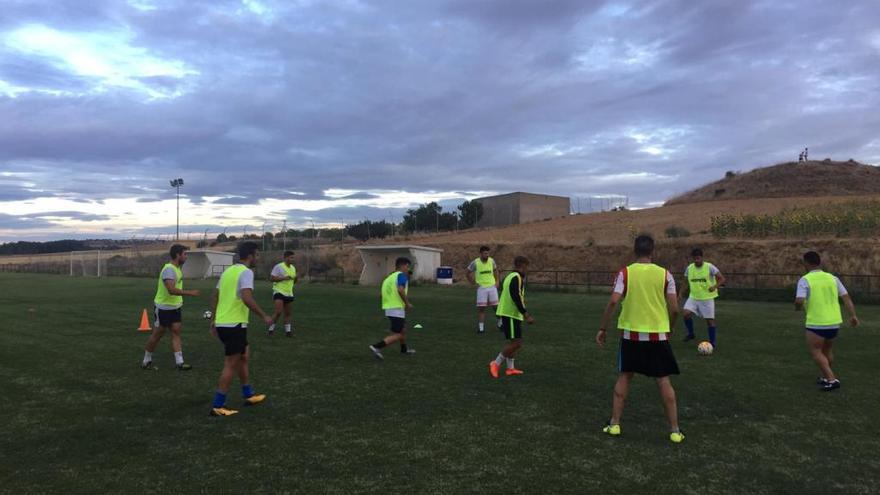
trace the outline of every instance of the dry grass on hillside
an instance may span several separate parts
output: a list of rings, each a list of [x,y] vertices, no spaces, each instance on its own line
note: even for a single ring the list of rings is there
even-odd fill
[[[880,193],[880,168],[852,161],[844,162],[826,160],[800,163],[790,162],[753,170],[745,173],[733,173],[724,178],[669,200],[665,205],[752,198],[779,198],[799,196],[805,197],[828,196],[860,196]]]
[[[848,197],[784,198],[772,198],[745,200],[717,201],[692,204],[682,204],[639,210],[586,214],[551,220],[491,229],[478,229],[459,232],[408,236],[377,242],[382,244],[395,243],[405,243],[434,245],[443,244],[499,244],[536,242],[567,246],[599,246],[628,245],[634,233],[649,232],[659,239],[665,238],[666,229],[673,226],[682,227],[690,232],[689,242],[704,242],[712,239],[709,233],[711,216],[726,213],[749,214],[777,213],[783,209],[811,205],[875,199],[871,197]]]

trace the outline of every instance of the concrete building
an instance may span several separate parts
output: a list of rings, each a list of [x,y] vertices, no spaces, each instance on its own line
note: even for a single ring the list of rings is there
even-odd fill
[[[187,260],[182,269],[184,277],[188,279],[218,277],[222,274],[223,270],[234,263],[234,253],[230,252],[202,249],[196,249],[188,251]]]
[[[525,223],[553,218],[564,217],[570,215],[570,199],[566,197],[520,192],[516,192],[507,194],[475,199],[483,205],[483,213],[476,227],[493,227]]]
[[[384,279],[395,270],[395,262],[398,257],[407,257],[412,263],[411,269],[413,273],[412,279],[418,281],[435,281],[437,268],[441,266],[441,257],[442,249],[410,245],[387,245],[383,246],[362,246],[355,248],[360,252],[364,265],[359,281],[360,285],[380,285]]]

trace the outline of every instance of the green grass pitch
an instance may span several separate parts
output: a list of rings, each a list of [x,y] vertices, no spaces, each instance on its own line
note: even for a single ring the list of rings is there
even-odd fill
[[[425,329],[409,331],[416,356],[404,357],[388,348],[384,362],[377,362],[366,347],[386,334],[387,323],[378,310],[377,288],[301,284],[295,304],[295,338],[265,337],[263,324],[251,324],[252,383],[269,401],[230,418],[210,418],[207,414],[222,362],[221,345],[210,336],[202,312],[206,310],[211,281],[189,281],[186,287],[203,289],[203,298],[190,298],[184,308],[184,352],[194,371],[175,372],[167,336],[155,354],[156,373],[139,369],[146,334],[135,332],[142,308],[150,307],[156,281],[149,279],[90,279],[8,274],[0,276],[0,376],[6,401],[0,409],[0,492],[9,493],[455,493],[624,493],[679,494],[878,493],[880,480],[880,395],[877,388],[880,307],[860,306],[864,327],[844,330],[837,343],[837,368],[844,388],[832,393],[819,393],[813,383],[817,373],[805,350],[801,315],[789,305],[719,300],[719,350],[711,357],[698,357],[694,345],[680,342],[681,322],[674,343],[682,374],[674,379],[686,441],[679,446],[669,443],[657,388],[649,378],[637,377],[625,412],[622,438],[607,438],[599,431],[609,415],[616,360],[616,336],[601,350],[592,341],[606,297],[544,292],[526,295],[538,323],[526,330],[524,348],[517,362],[525,376],[492,380],[485,369],[504,341],[495,329],[476,336],[472,290],[414,286],[409,323],[422,323]],[[272,297],[267,283],[259,283],[256,296],[268,309]],[[230,393],[230,407],[241,405],[237,381]]]

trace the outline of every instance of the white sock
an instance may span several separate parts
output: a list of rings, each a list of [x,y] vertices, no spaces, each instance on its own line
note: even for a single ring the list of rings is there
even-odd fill
[[[174,353],[175,362],[178,366],[179,365],[183,364],[184,362],[182,351],[179,351]]]
[[[275,324],[274,323],[270,325],[268,329],[269,332],[273,332],[275,328]]]
[[[484,331],[484,322],[479,322],[479,331]]]
[[[146,364],[152,361],[152,353],[148,351],[145,351],[143,360],[143,364]]]
[[[514,358],[506,358],[506,365],[508,369],[513,369],[515,368],[514,363]]]
[[[504,355],[501,353],[499,353],[495,360],[495,363],[500,366],[504,361],[505,359]]]
[[[284,325],[285,331],[286,333],[290,333],[292,329],[292,324],[286,324]]]

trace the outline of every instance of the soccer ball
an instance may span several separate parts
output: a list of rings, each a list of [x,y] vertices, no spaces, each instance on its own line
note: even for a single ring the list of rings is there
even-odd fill
[[[706,341],[702,341],[697,345],[697,350],[700,355],[707,356],[713,354],[714,346],[710,342]]]
[[[211,319],[213,315],[211,311],[205,311],[203,314],[204,319]]]

